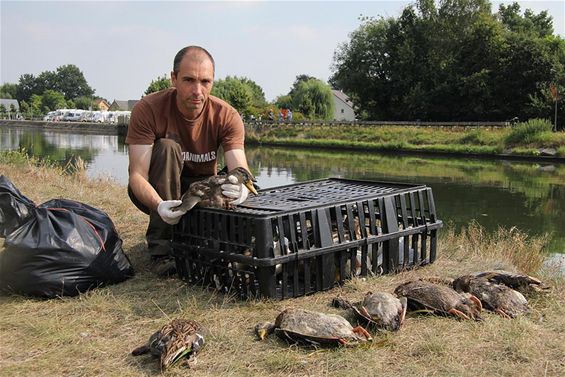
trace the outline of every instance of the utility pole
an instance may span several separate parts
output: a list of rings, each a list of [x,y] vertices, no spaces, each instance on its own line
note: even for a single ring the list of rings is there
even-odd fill
[[[554,131],[556,131],[558,130],[557,123],[557,109],[558,95],[558,91],[557,86],[553,83],[551,83],[550,86],[550,91],[554,100]]]

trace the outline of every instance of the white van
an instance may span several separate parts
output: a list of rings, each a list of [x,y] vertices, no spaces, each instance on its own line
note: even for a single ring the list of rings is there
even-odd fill
[[[109,112],[105,111],[94,111],[89,121],[91,122],[100,123],[106,122],[107,114]]]
[[[53,121],[53,119],[56,115],[56,111],[50,111],[44,116],[43,120],[46,121]]]
[[[65,115],[69,113],[72,110],[66,109],[57,109],[51,120],[56,122],[57,121],[62,121]]]
[[[88,122],[92,114],[92,111],[83,111],[81,115],[79,120],[82,122]]]
[[[117,124],[118,120],[117,116],[117,112],[115,111],[109,111],[107,114],[106,118],[106,122],[114,124]]]
[[[80,121],[81,116],[84,111],[85,110],[78,110],[74,109],[70,111],[63,117],[62,121],[71,121],[75,122]]]

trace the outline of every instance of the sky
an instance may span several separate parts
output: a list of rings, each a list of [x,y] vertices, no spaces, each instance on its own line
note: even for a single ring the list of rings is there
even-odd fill
[[[0,1],[0,83],[17,83],[20,76],[27,73],[37,75],[44,71],[55,71],[58,66],[73,64],[79,68],[96,94],[110,101],[139,99],[152,80],[170,73],[174,56],[183,46],[199,45],[205,48],[213,55],[216,62],[216,79],[222,79],[229,75],[249,78],[262,87],[268,101],[288,93],[297,75],[306,74],[327,81],[332,73],[333,55],[339,45],[349,40],[349,35],[360,26],[359,15],[398,18],[402,10],[414,1],[396,0],[347,1],[41,1]],[[565,0],[530,0],[519,2],[522,10],[531,9],[536,13],[546,9],[553,18],[555,33],[565,38]],[[491,1],[496,12],[500,3],[510,4],[514,1]]]

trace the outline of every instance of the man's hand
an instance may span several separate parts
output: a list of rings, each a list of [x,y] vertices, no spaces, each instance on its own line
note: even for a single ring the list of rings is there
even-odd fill
[[[173,212],[173,208],[179,206],[183,202],[180,200],[169,200],[165,201],[161,201],[157,207],[157,211],[160,216],[164,222],[168,224],[173,225],[177,224],[182,216],[187,212],[181,209],[174,211]]]
[[[238,181],[237,177],[231,175],[227,177],[228,183],[221,184],[222,193],[224,196],[235,199],[230,203],[234,205],[238,205],[242,203],[247,199],[249,192],[246,186]]]

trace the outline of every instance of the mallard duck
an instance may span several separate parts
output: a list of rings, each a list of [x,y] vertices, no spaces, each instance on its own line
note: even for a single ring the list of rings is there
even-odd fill
[[[458,278],[453,281],[453,288],[459,292],[465,292],[473,295],[480,299],[485,309],[490,310],[506,318],[513,318],[521,314],[526,313],[530,310],[527,299],[519,292],[505,285],[491,282],[485,278],[471,275],[465,275]]]
[[[482,307],[480,300],[476,297],[472,295],[465,297],[454,290],[450,287],[423,280],[407,281],[399,286],[394,291],[397,296],[402,297],[406,297],[408,301],[408,307],[412,310],[424,311],[447,315],[448,314],[456,316],[461,319],[468,319],[481,320],[480,314]]]
[[[132,355],[136,356],[148,353],[160,358],[160,368],[164,370],[176,364],[186,358],[189,365],[195,361],[195,355],[205,344],[204,334],[205,330],[198,322],[192,320],[182,319],[174,319],[150,336],[149,340],[145,345],[138,347],[132,351]]]
[[[368,292],[360,303],[352,304],[346,300],[339,297],[333,299],[332,304],[336,307],[340,307],[346,309],[351,308],[361,320],[379,329],[383,329],[391,331],[395,331],[399,329],[404,320],[407,308],[407,297],[401,297],[399,298],[387,292],[375,292],[377,293]]]
[[[242,167],[238,167],[225,174],[220,174],[209,177],[203,180],[194,182],[190,185],[188,190],[181,197],[182,204],[171,209],[174,211],[182,210],[189,211],[196,205],[203,207],[207,207],[231,209],[234,207],[232,203],[233,198],[229,198],[223,195],[221,185],[227,183],[228,177],[233,176],[237,178],[237,182],[244,184],[251,193],[258,196],[258,194],[253,184],[254,178],[252,174]]]
[[[312,346],[331,346],[344,345],[348,346],[357,344],[372,340],[371,336],[364,328],[360,326],[353,328],[349,322],[341,316],[333,314],[327,314],[301,309],[285,309],[277,317],[274,323],[268,322],[260,322],[255,327],[255,333],[260,340],[264,339],[270,334],[274,332],[282,339],[292,343],[297,343]]]
[[[534,277],[525,274],[515,273],[503,270],[493,270],[491,271],[486,271],[474,274],[475,276],[484,278],[491,282],[504,285],[523,293],[527,293],[532,290],[540,292],[552,289],[548,286],[547,286],[540,280]]]

